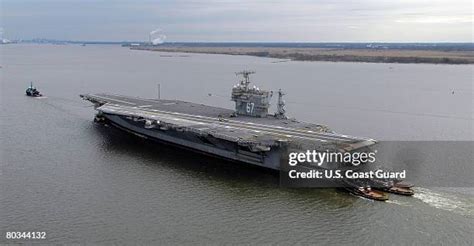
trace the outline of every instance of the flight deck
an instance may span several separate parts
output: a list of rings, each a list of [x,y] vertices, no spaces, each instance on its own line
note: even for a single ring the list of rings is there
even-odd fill
[[[240,115],[236,116],[233,110],[176,100],[141,99],[140,98],[109,94],[85,94],[80,97],[93,102],[98,106],[97,110],[107,114],[112,114],[144,120],[150,126],[158,123],[162,125],[167,124],[176,127],[199,133],[206,133],[233,141],[267,142],[270,141],[294,141],[329,143],[333,144],[338,143],[344,146],[348,150],[358,147],[374,144],[375,140],[334,133],[325,126],[316,124],[301,122],[294,119],[283,119],[277,118],[271,115],[267,117],[255,117]]]

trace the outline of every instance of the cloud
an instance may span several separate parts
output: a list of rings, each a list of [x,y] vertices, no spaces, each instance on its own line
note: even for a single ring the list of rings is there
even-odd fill
[[[39,2],[32,0],[3,0],[2,24],[11,36],[25,38],[41,37],[65,39],[116,40],[147,40],[149,31],[159,26],[167,30],[167,36],[170,41],[319,41],[472,41],[472,2],[464,0],[363,0],[355,1],[333,0],[225,0],[221,1],[189,0],[166,0],[162,1],[140,0],[97,1],[79,0],[44,0]]]

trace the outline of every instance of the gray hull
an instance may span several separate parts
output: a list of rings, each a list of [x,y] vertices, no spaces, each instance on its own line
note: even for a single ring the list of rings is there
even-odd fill
[[[181,148],[185,148],[196,152],[221,158],[232,161],[240,162],[272,169],[279,170],[280,162],[285,157],[287,152],[285,146],[274,148],[270,151],[257,153],[246,150],[234,142],[219,139],[208,136],[204,137],[192,132],[177,131],[173,129],[159,130],[161,129],[149,129],[145,128],[143,122],[135,121],[124,116],[113,115],[109,114],[102,114],[107,122],[118,128],[143,138],[161,142],[165,144],[169,144]]]

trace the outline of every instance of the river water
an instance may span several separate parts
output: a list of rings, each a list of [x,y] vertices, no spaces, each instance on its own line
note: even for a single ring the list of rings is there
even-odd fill
[[[409,141],[474,141],[473,120],[473,65],[388,64],[309,62],[290,62],[282,60],[241,56],[165,53],[131,50],[117,46],[35,45],[5,45],[0,47],[1,111],[0,205],[0,242],[22,242],[5,239],[7,231],[46,231],[48,243],[299,243],[338,244],[472,244],[474,224],[474,192],[472,187],[450,188],[418,187],[414,197],[391,196],[390,202],[376,202],[356,197],[334,189],[285,189],[279,187],[278,174],[268,171],[234,164],[139,139],[114,129],[96,125],[92,121],[95,110],[77,96],[81,93],[107,92],[149,98],[157,97],[157,84],[161,84],[161,98],[178,99],[231,108],[230,89],[237,81],[234,72],[244,69],[257,70],[252,81],[261,88],[286,91],[287,113],[301,120],[326,124],[338,132],[384,140]],[[47,97],[40,99],[25,97],[23,92],[31,80]],[[473,163],[467,155],[465,163]]]

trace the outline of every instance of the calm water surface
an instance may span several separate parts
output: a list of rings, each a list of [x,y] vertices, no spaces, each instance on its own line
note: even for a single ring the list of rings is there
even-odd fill
[[[253,80],[260,88],[283,89],[287,92],[287,112],[298,119],[325,124],[339,132],[385,140],[473,140],[473,66],[307,62],[281,62],[277,60],[242,56],[169,54],[130,50],[116,46],[92,46],[6,45],[1,47],[1,91],[0,242],[8,242],[4,237],[6,231],[46,231],[48,243],[207,243],[211,242],[250,243],[290,243],[401,244],[472,244],[474,225],[474,193],[472,187],[459,189],[425,187],[417,188],[417,196],[410,198],[392,195],[390,201],[385,203],[366,200],[332,189],[281,189],[278,185],[278,175],[261,169],[243,167],[138,139],[113,129],[95,125],[92,121],[94,110],[77,96],[81,93],[106,92],[152,98],[157,94],[156,84],[161,83],[162,98],[179,99],[232,108],[228,96],[236,78],[233,73],[246,68],[258,70]],[[48,98],[36,99],[22,95],[31,80]]]

